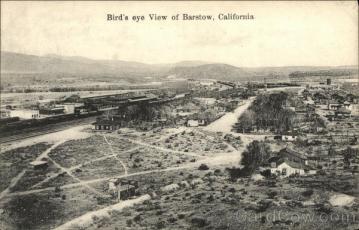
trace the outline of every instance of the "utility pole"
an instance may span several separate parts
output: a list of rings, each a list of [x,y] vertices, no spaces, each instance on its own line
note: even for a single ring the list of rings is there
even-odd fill
[[[120,182],[117,186],[118,191],[117,192],[117,199],[119,203],[121,199],[121,184]]]

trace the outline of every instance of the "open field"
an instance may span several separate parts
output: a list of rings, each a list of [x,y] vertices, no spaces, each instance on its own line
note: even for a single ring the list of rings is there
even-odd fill
[[[359,215],[354,213],[358,206],[353,206],[349,208],[337,207],[331,207],[327,203],[334,193],[326,192],[308,187],[298,187],[285,181],[273,181],[269,184],[265,181],[255,181],[248,179],[241,180],[237,182],[229,182],[226,173],[220,168],[211,168],[205,171],[195,170],[189,170],[182,172],[168,172],[161,174],[155,173],[133,178],[140,182],[142,192],[155,192],[156,196],[142,204],[135,205],[135,207],[112,213],[110,217],[93,221],[91,229],[111,229],[115,226],[125,226],[129,229],[140,229],[144,228],[159,229],[253,229],[263,228],[286,229],[294,227],[301,229],[325,229],[340,228],[345,226],[349,229],[355,229],[359,220]],[[164,190],[169,185],[175,185],[172,190]]]
[[[12,179],[16,177],[20,173],[24,170],[30,168],[29,163],[34,160],[44,151],[50,146],[45,143],[39,143],[34,145],[23,147],[18,148],[4,152],[0,154],[0,181],[1,179],[0,188],[1,193],[6,187],[10,185]]]

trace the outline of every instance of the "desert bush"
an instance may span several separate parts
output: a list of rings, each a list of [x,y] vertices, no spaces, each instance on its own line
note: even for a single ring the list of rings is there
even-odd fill
[[[198,169],[199,170],[207,170],[210,168],[205,164],[201,164]]]
[[[193,217],[191,220],[192,225],[199,228],[205,227],[208,224],[205,218],[201,217]]]
[[[98,196],[97,198],[96,196],[97,204],[101,205],[106,204],[107,204],[111,203],[111,199],[110,197],[106,197]]]
[[[168,222],[171,223],[175,223],[177,220],[177,218],[172,216],[168,218]]]
[[[125,209],[124,211],[123,209],[122,215],[125,216],[131,216],[132,214],[130,210],[129,209]]]
[[[271,177],[271,173],[270,169],[267,169],[261,172],[259,173],[266,178],[267,178]]]
[[[161,220],[158,220],[155,225],[155,229],[161,229],[165,227],[166,225],[165,221]]]
[[[320,213],[324,213],[328,214],[332,212],[332,206],[331,208],[330,204],[324,203],[318,203],[317,205],[316,203],[315,210]]]
[[[303,206],[302,202],[293,200],[292,200],[285,202],[286,205],[290,207],[303,207]]]
[[[236,189],[235,191],[235,188],[231,187],[233,188],[229,188],[229,192],[234,193],[235,193]]]
[[[126,225],[129,227],[131,227],[133,222],[131,219],[127,219],[129,220],[126,220]]]
[[[162,210],[157,210],[156,213],[156,215],[161,215],[165,212]]]
[[[271,191],[267,192],[267,194],[270,199],[272,199],[277,196],[278,192],[276,191]]]
[[[211,195],[209,195],[207,199],[209,203],[214,201],[214,197],[211,193]]]
[[[272,202],[270,201],[264,200],[262,200],[258,202],[255,210],[257,212],[263,212],[265,211],[271,206]]]
[[[61,188],[58,186],[56,186],[55,189],[55,193],[57,193],[61,192]]]
[[[313,195],[314,191],[311,189],[307,190],[306,189],[303,193],[302,191],[302,195],[305,197],[309,197]]]
[[[141,214],[139,214],[135,216],[133,220],[136,222],[140,222],[142,219],[142,218]]]
[[[233,182],[237,181],[238,178],[244,176],[244,174],[241,168],[231,167],[233,168],[226,168],[226,170],[229,174],[229,180]]]

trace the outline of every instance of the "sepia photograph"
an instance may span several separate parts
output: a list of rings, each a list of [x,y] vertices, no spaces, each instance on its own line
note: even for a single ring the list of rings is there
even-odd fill
[[[0,230],[92,230],[189,229],[221,230],[294,229],[359,230],[359,136],[358,1],[7,1],[1,1],[0,151]]]

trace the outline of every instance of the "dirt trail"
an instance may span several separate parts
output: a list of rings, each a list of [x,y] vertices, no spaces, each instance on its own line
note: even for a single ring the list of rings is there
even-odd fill
[[[69,169],[65,168],[60,165],[55,161],[52,158],[48,157],[49,160],[57,167],[63,172],[65,172],[71,177],[75,180],[79,182],[79,185],[81,185],[85,187],[94,193],[98,195],[102,196],[105,195],[99,192],[95,189],[86,184],[83,184],[83,181],[78,178],[72,174],[72,173]]]
[[[106,181],[115,178],[126,178],[134,176],[144,175],[154,173],[158,173],[170,171],[180,170],[197,167],[199,166],[201,162],[196,162],[192,163],[188,163],[181,166],[170,167],[168,168],[163,169],[159,169],[144,171],[128,174],[126,175],[122,174],[109,177],[105,177],[91,180],[83,181],[77,183],[67,184],[60,187],[61,189],[65,189],[74,188],[85,185]],[[48,188],[36,189],[27,191],[17,192],[6,194],[6,197],[11,197],[16,196],[27,195],[46,191],[50,191],[55,189],[55,187],[46,187]]]
[[[126,200],[99,210],[89,212],[66,223],[54,229],[55,230],[65,230],[76,229],[81,228],[79,229],[84,229],[91,226],[94,222],[94,219],[101,219],[105,217],[111,217],[111,212],[114,211],[120,211],[126,207],[130,207],[136,204],[142,203],[147,200],[151,199],[151,197],[150,196],[146,194],[134,199]]]
[[[10,193],[10,189],[14,187],[20,180],[25,174],[26,173],[26,169],[23,169],[18,175],[12,179],[10,185],[4,190],[0,193],[0,200],[9,193]],[[49,153],[55,148],[59,145],[63,143],[65,141],[59,141],[47,149],[36,158],[35,160],[38,161],[45,157],[48,157],[48,153]]]
[[[233,125],[237,122],[239,117],[245,112],[252,103],[256,97],[252,97],[244,102],[245,103],[241,105],[236,109],[233,112],[229,112],[217,120],[205,127],[203,129],[207,131],[216,132],[231,133]]]
[[[107,155],[94,159],[89,160],[77,165],[68,168],[69,171],[72,171],[76,169],[84,166],[95,162],[104,160],[109,158],[116,157],[118,154],[130,152],[134,151],[140,148],[142,148],[138,146],[133,148],[132,148],[121,152],[116,154],[117,153]],[[45,183],[57,177],[63,173],[62,171],[61,171],[57,173],[49,177],[48,177],[42,181],[32,186],[31,188],[35,188],[40,186]]]
[[[195,157],[203,157],[198,154],[199,153],[192,152],[188,152],[180,151],[169,149],[163,147],[157,146],[143,142],[131,139],[130,138],[118,137],[119,138],[130,142],[134,144],[140,145],[146,147],[156,149],[161,151],[174,153],[177,154],[181,154],[190,156]]]
[[[21,171],[17,176],[12,179],[9,186],[4,190],[0,193],[0,200],[6,196],[10,193],[10,189],[15,186],[18,182],[23,176],[26,172],[26,169],[25,169]]]
[[[120,162],[120,163],[124,169],[124,174],[126,175],[128,174],[128,170],[126,166],[123,161],[120,160],[114,152],[112,146],[112,145],[107,139],[105,135],[103,135],[105,141],[109,146],[109,148],[112,154],[116,159],[116,160]]]

